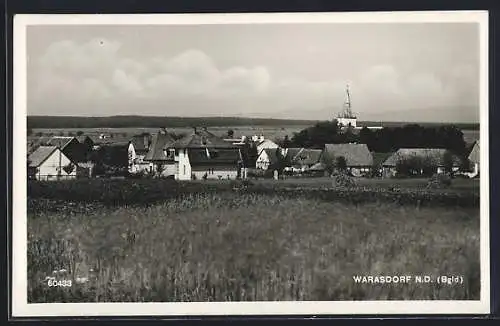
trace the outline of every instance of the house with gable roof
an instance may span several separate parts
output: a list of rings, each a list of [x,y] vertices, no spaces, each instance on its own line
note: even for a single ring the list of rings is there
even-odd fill
[[[227,142],[211,133],[206,128],[200,129],[194,128],[192,133],[184,137],[165,147],[166,154],[174,157],[175,167],[175,179],[180,180],[205,179],[236,179],[239,174],[240,166],[242,159],[240,149],[238,146]]]
[[[53,180],[60,180],[75,179],[77,174],[77,163],[73,161],[61,151],[59,147],[55,146],[40,146],[28,156],[28,178],[32,179],[52,181]]]
[[[150,173],[166,177],[173,176],[177,173],[175,159],[174,151],[169,151],[168,149],[176,140],[164,129],[160,129],[157,133],[153,135],[148,151],[144,156],[143,161],[149,164],[148,168]]]
[[[347,170],[354,176],[361,176],[369,173],[373,165],[373,157],[366,144],[350,143],[343,143],[339,144],[326,144],[321,159],[325,165],[335,165],[339,157],[343,157],[346,162]]]
[[[446,164],[446,155],[450,154],[453,171],[459,171],[461,163],[459,157],[448,150],[443,148],[400,148],[382,163],[383,171],[383,176],[388,177],[396,176],[397,172],[397,166],[402,162],[415,159],[423,163],[428,169],[433,169],[428,173],[441,173],[445,172]],[[418,168],[421,169],[420,174],[426,172],[423,166]]]

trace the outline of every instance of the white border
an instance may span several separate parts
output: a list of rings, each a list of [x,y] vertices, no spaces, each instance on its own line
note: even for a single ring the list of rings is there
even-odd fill
[[[68,15],[15,15],[14,20],[14,83],[13,138],[16,142],[13,147],[13,220],[12,317],[88,316],[199,315],[300,315],[399,314],[486,314],[490,312],[489,210],[488,101],[488,11],[446,11],[444,12],[368,12],[346,13],[275,13],[253,14],[206,14]],[[28,25],[178,25],[205,24],[322,23],[411,23],[474,22],[480,24],[480,129],[481,209],[480,233],[481,283],[481,296],[479,301],[392,301],[272,302],[190,303],[62,303],[27,304],[27,267],[26,186],[26,170],[21,162],[26,162],[26,117],[27,113],[26,86],[26,29]]]

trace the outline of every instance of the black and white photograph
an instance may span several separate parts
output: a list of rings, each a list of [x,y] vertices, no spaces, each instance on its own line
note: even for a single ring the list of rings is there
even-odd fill
[[[241,315],[455,313],[489,313],[488,88],[488,13],[479,11],[407,12],[115,15],[17,15],[14,19],[14,109],[13,316],[127,315]]]

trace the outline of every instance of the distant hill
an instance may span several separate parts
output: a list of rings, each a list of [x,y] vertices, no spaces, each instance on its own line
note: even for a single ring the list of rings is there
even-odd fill
[[[230,117],[176,117],[154,116],[120,116],[98,117],[66,116],[27,116],[27,128],[37,129],[54,128],[54,129],[71,128],[127,128],[140,127],[159,128],[163,127],[170,128],[193,127],[194,126],[203,127],[246,126],[250,125],[269,126],[294,126],[311,125],[317,122],[317,120],[302,120],[280,119],[256,118]]]
[[[159,128],[164,127],[168,128],[203,127],[226,127],[249,126],[311,126],[320,120],[303,120],[260,118],[228,117],[179,117],[145,116],[120,116],[98,117],[66,116],[27,116],[27,126],[31,129],[67,129],[90,128]],[[437,126],[445,124],[453,124],[462,129],[479,130],[479,123],[451,122],[446,123],[440,122],[418,122],[363,120],[358,120],[358,126],[373,126],[398,127],[410,124],[419,124],[423,126]]]

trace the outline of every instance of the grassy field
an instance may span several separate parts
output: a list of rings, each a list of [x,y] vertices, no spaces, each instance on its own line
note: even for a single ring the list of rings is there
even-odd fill
[[[68,302],[181,301],[316,300],[479,299],[479,209],[475,207],[420,207],[413,205],[404,206],[388,203],[372,203],[352,204],[300,197],[295,198],[274,194],[205,192],[191,194],[144,205],[109,207],[96,203],[66,203],[65,209],[28,209],[28,302]],[[402,275],[461,275],[465,282],[461,285],[413,284],[357,284],[352,280],[354,275]],[[87,278],[68,288],[48,287],[45,278],[60,269],[67,269],[66,275],[60,278]]]

